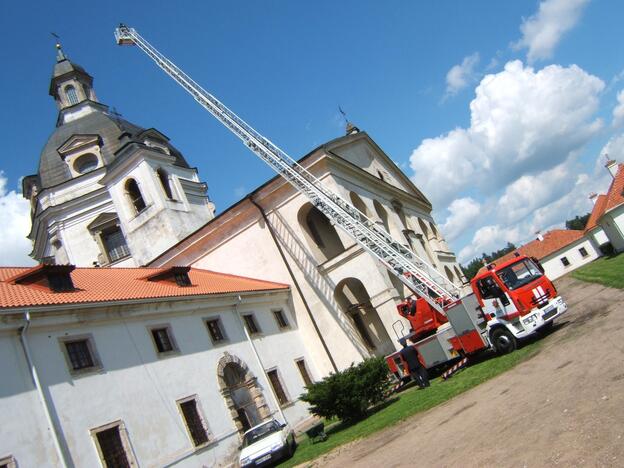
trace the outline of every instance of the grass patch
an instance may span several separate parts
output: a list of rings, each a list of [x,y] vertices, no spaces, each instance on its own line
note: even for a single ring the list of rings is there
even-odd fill
[[[341,445],[367,436],[399,422],[417,413],[425,411],[438,405],[512,368],[521,362],[536,355],[539,351],[542,340],[537,340],[510,354],[485,360],[469,367],[447,381],[437,378],[431,382],[431,387],[424,390],[418,390],[416,386],[401,393],[394,399],[373,410],[371,415],[362,421],[349,425],[342,423],[334,424],[325,431],[330,436],[326,441],[313,444],[306,438],[301,441],[293,457],[279,466],[290,467],[311,460]]]
[[[571,276],[577,279],[588,282],[597,283],[613,288],[624,289],[624,253],[613,257],[603,257],[596,260],[591,263],[571,272]]]

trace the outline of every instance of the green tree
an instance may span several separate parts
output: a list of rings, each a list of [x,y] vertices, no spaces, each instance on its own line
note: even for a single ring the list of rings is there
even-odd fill
[[[310,404],[310,411],[317,416],[328,418],[336,417],[344,421],[350,421],[363,418],[370,407],[384,400],[392,383],[389,379],[389,369],[383,357],[368,358],[356,366],[352,364],[349,368],[339,372],[333,373],[326,377],[320,382],[314,383],[306,387],[307,392],[301,395],[300,399]]]
[[[465,267],[462,264],[462,269],[467,279],[470,280],[476,275],[479,270],[484,264],[484,260],[488,263],[509,253],[516,250],[516,246],[512,242],[508,242],[506,246],[498,250],[494,251],[489,254],[484,253],[479,257],[475,258],[468,263]]]
[[[582,216],[578,216],[565,222],[566,229],[571,230],[581,230],[585,229],[585,227],[590,216],[590,212]]]

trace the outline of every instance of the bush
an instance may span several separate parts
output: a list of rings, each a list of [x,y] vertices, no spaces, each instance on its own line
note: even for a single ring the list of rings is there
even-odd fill
[[[326,418],[336,417],[344,421],[350,421],[359,419],[365,416],[368,408],[384,400],[391,385],[389,378],[389,370],[383,357],[366,359],[356,366],[352,365],[346,370],[331,374],[320,382],[311,385],[306,387],[307,391],[299,398],[311,405],[310,411],[315,415]]]

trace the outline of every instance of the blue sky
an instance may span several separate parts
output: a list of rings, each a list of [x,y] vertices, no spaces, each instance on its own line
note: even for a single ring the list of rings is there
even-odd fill
[[[54,127],[57,111],[47,92],[55,53],[51,30],[60,35],[66,54],[92,74],[99,99],[139,126],[159,128],[197,167],[219,212],[272,176],[270,171],[139,51],[114,45],[113,30],[120,20],[133,27],[227,105],[296,158],[320,144],[343,134],[339,104],[357,126],[368,132],[433,201],[436,219],[462,261],[510,242],[527,241],[538,228],[544,230],[591,209],[588,191],[606,191],[609,176],[597,161],[602,151],[624,161],[624,92],[624,51],[621,45],[622,2],[601,0],[422,2],[323,1],[135,2],[3,2],[1,17],[4,109],[0,115],[3,141],[0,163],[1,263],[26,263],[27,207],[17,194],[20,177],[36,172],[40,151]]]

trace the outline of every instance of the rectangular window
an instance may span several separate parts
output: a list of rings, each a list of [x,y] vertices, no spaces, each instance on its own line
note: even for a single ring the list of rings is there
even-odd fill
[[[584,258],[588,256],[588,254],[587,250],[583,247],[582,246],[579,250],[580,255]]]
[[[110,467],[121,468],[128,468],[132,467],[131,458],[128,453],[127,448],[128,443],[124,440],[126,431],[122,434],[120,425],[118,424],[95,432],[95,438],[103,465],[108,468]]]
[[[95,363],[89,347],[88,339],[80,339],[82,340],[70,341],[66,341],[65,345],[68,357],[73,370],[76,371],[95,367]]]
[[[562,257],[560,259],[563,265],[564,266],[566,267],[570,265],[570,263],[566,256]]]
[[[295,361],[301,375],[306,387],[308,387],[313,383],[308,372],[304,359],[300,359]]]
[[[256,334],[260,332],[260,330],[256,322],[255,318],[253,314],[245,314],[247,315],[243,315],[244,322],[249,334]]]
[[[208,329],[211,339],[214,344],[225,341],[226,337],[221,325],[220,319],[214,319],[206,320],[206,325]]]
[[[122,258],[131,255],[122,232],[118,226],[117,226],[109,230],[102,232],[102,241],[106,250],[106,253],[111,263]]]
[[[207,431],[199,411],[196,397],[191,397],[191,398],[184,400],[178,402],[189,435],[195,447],[196,447],[206,444],[209,440]]]
[[[177,345],[173,336],[171,329],[168,325],[163,326],[155,326],[150,329],[151,334],[156,348],[158,353],[169,353],[178,350]]]
[[[267,372],[270,382],[278,401],[280,405],[286,405],[289,401],[287,397],[279,377],[277,370],[274,369]]]
[[[279,328],[281,329],[289,327],[289,325],[283,310],[274,310],[273,312],[274,316]]]

